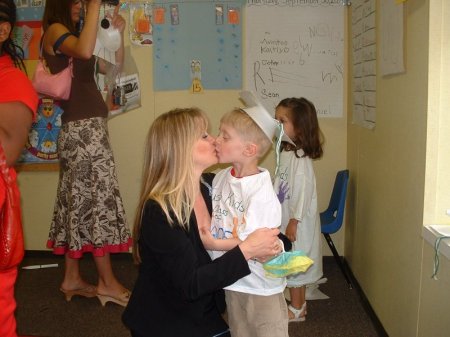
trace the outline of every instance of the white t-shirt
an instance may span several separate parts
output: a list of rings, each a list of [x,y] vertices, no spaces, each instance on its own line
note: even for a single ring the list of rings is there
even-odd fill
[[[304,152],[300,150],[298,153],[301,158],[296,157],[294,151],[282,151],[280,157],[280,167],[274,183],[274,189],[277,194],[282,206],[282,222],[280,230],[284,233],[290,219],[297,219],[299,222],[297,226],[297,238],[293,245],[292,250],[301,250],[314,261],[313,265],[304,273],[298,273],[287,278],[288,287],[294,286],[297,287],[315,282],[323,276],[322,263],[321,238],[320,220],[317,203],[316,182],[312,160],[308,157],[301,157]]]
[[[238,178],[233,177],[231,173],[232,167],[221,171],[214,177],[212,189],[212,204],[213,208],[211,230],[212,234],[215,238],[222,239],[237,237],[241,240],[245,240],[250,233],[259,228],[278,228],[281,223],[281,207],[273,188],[269,172],[265,169],[259,167],[260,173],[246,177]],[[224,289],[258,295],[267,296],[283,292],[286,284],[285,278],[272,278],[266,277],[262,264],[249,259],[250,274]],[[213,259],[223,255],[224,251],[208,251]]]

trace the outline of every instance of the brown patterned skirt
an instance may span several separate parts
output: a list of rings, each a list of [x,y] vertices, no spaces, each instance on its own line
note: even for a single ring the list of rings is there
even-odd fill
[[[60,164],[59,182],[53,216],[48,238],[47,247],[52,248],[55,254],[62,254],[69,253],[70,258],[81,258],[84,252],[91,252],[96,256],[102,256],[106,253],[128,252],[131,245],[130,231],[127,225],[125,214],[117,180],[113,155],[109,142],[107,126],[104,118],[98,117],[68,122],[61,127],[58,139],[58,149]]]

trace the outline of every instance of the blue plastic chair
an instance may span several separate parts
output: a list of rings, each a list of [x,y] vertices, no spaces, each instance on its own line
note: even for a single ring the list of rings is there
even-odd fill
[[[342,170],[337,173],[328,208],[325,211],[320,213],[321,227],[321,231],[326,240],[329,247],[332,252],[335,259],[348,284],[350,289],[352,289],[352,284],[349,276],[345,269],[343,261],[339,255],[330,235],[337,232],[342,227],[343,221],[349,176],[349,170]]]

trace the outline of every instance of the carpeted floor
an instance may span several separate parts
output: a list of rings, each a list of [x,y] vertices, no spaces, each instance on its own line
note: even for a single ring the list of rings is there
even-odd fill
[[[16,313],[19,335],[46,337],[130,337],[129,333],[120,320],[123,308],[112,303],[107,303],[106,307],[102,307],[97,298],[88,299],[74,296],[71,302],[66,302],[64,296],[58,289],[63,276],[63,258],[39,252],[28,254],[24,260],[21,266],[53,264],[58,264],[57,268],[34,269],[28,270],[20,269],[16,290],[16,297],[18,304]],[[357,290],[348,288],[344,279],[332,257],[324,257],[324,276],[329,280],[325,283],[320,285],[320,290],[331,298],[320,300],[308,300],[308,315],[306,322],[291,323],[289,327],[289,337],[385,337],[386,335],[377,323],[373,323]],[[116,276],[131,290],[137,274],[137,268],[132,264],[130,254],[113,255],[113,265]],[[91,257],[87,256],[81,261],[81,269],[87,281],[95,283],[96,279],[95,266]]]

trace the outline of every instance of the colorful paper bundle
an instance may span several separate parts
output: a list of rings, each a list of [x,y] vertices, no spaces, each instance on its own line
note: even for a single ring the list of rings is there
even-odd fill
[[[313,260],[308,257],[301,251],[294,251],[290,252],[285,252],[267,262],[263,264],[263,268],[264,268],[266,272],[266,276],[273,277],[283,277],[301,272],[305,272],[314,262]]]

